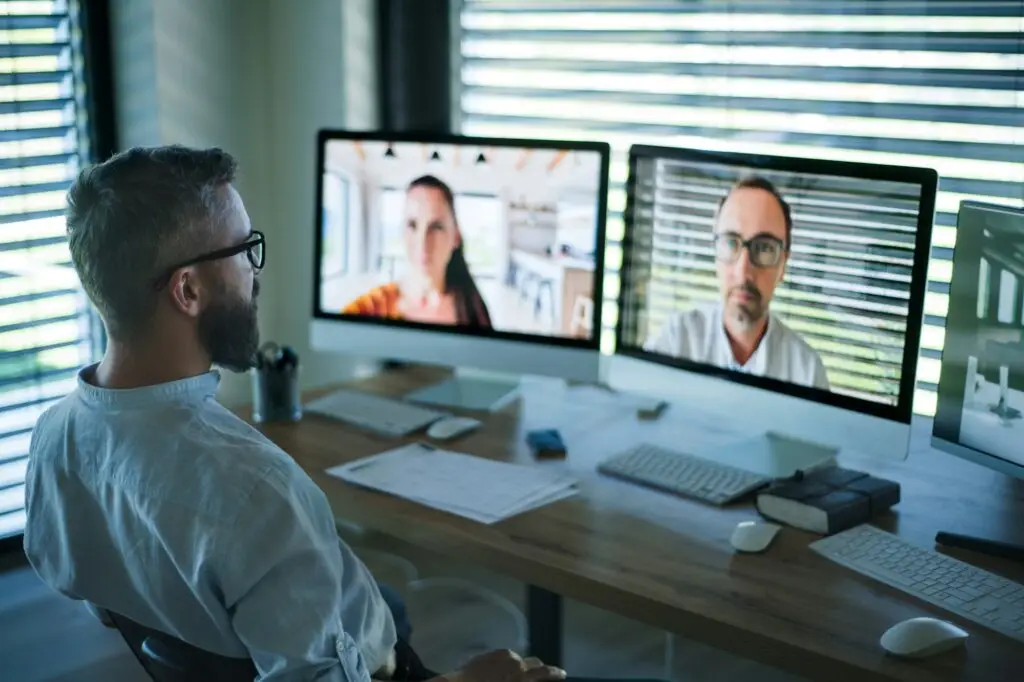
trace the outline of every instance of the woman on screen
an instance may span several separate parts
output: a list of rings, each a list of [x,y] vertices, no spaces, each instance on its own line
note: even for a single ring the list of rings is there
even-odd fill
[[[365,293],[344,307],[342,313],[437,324],[466,326],[490,329],[492,325],[488,310],[470,272],[465,258],[463,240],[455,213],[454,194],[446,183],[431,175],[425,175],[413,181],[407,188],[403,237],[409,272],[401,282],[391,282]]]

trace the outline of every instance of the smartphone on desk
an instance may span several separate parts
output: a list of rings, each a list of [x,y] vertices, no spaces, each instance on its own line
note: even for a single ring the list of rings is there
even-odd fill
[[[529,431],[526,436],[526,441],[535,458],[547,458],[564,457],[566,454],[566,447],[558,430],[554,429],[541,429]]]

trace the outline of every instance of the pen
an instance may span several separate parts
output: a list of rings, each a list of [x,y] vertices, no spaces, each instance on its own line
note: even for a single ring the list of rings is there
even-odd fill
[[[375,462],[370,458],[366,458],[363,460],[361,460],[348,465],[346,468],[349,472],[354,472],[375,464]]]

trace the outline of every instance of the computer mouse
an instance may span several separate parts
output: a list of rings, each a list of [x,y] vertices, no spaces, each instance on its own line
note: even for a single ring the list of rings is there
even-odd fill
[[[779,525],[767,522],[757,521],[743,521],[736,526],[730,539],[731,544],[737,551],[753,553],[761,552],[767,549],[781,528]]]
[[[469,417],[464,417],[455,416],[442,419],[431,424],[426,432],[428,437],[438,440],[448,440],[472,431],[479,427],[481,423],[480,421]]]
[[[900,622],[888,629],[881,637],[880,643],[884,650],[895,656],[907,658],[922,658],[945,652],[961,646],[969,636],[967,632],[953,624],[936,618],[918,617]]]

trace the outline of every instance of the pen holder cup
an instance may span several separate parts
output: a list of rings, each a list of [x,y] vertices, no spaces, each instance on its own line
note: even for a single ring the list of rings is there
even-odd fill
[[[302,414],[302,406],[299,385],[299,366],[281,367],[259,367],[251,370],[253,397],[253,409],[252,418],[255,423],[290,421],[300,421]]]

